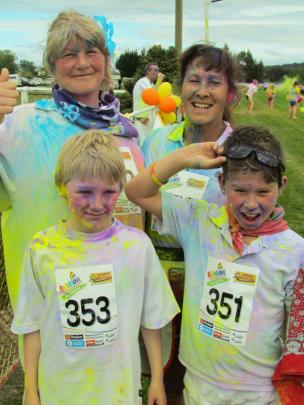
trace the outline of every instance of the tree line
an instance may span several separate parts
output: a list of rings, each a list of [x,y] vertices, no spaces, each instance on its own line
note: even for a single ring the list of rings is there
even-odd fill
[[[0,70],[4,67],[8,68],[8,69],[11,74],[18,73],[23,77],[31,79],[37,76],[40,69],[31,61],[25,60],[21,60],[18,64],[16,55],[12,51],[5,49],[7,50],[0,50]]]
[[[143,49],[139,52],[136,50],[128,50],[120,54],[114,66],[119,70],[121,78],[120,83],[124,82],[124,87],[131,92],[136,81],[143,76],[144,67],[147,63],[154,62],[159,65],[161,72],[166,74],[165,80],[174,84],[178,75],[178,61],[176,49],[173,45],[165,49],[160,45],[154,45],[147,50]],[[257,61],[253,56],[250,50],[246,50],[234,55],[239,63],[243,73],[243,81],[249,82],[254,78],[261,82],[279,82],[286,76],[293,77],[297,76],[300,82],[304,82],[304,63],[297,63],[269,66],[265,66],[261,60]],[[8,49],[4,50],[0,50],[0,68],[7,67],[11,73],[18,73],[23,77],[30,79],[37,76],[45,76],[45,70],[36,66],[33,62],[26,60],[17,61],[16,55]],[[229,49],[226,44],[224,47],[230,53]],[[124,80],[124,78],[129,78],[129,80]]]
[[[120,71],[121,81],[124,78],[133,78],[124,82],[124,87],[128,90],[133,87],[135,82],[143,75],[145,64],[152,62],[156,62],[159,66],[161,71],[166,75],[165,80],[174,83],[178,75],[178,67],[176,49],[172,46],[166,49],[159,45],[155,45],[147,50],[143,49],[140,53],[135,50],[128,50],[120,55],[116,62],[116,68]],[[300,81],[304,83],[304,63],[298,63],[273,66],[265,66],[261,60],[257,61],[253,56],[250,50],[246,50],[233,55],[239,63],[242,72],[241,81],[250,82],[255,78],[260,82],[279,82],[283,80],[285,76],[293,77],[297,76]],[[223,46],[230,53],[228,45]]]

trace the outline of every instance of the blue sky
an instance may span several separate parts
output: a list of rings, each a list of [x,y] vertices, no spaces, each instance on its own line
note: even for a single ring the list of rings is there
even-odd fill
[[[25,0],[0,0],[0,50],[9,49],[16,54],[18,60],[25,59],[33,61],[36,65],[41,65],[43,51],[47,28],[50,23],[61,10],[72,8],[86,15],[103,15],[114,24],[114,34],[113,38],[116,43],[116,56],[126,50],[148,48],[154,44],[161,44],[164,48],[174,44],[175,26],[175,0],[134,1],[130,0],[48,0],[33,1]],[[235,53],[244,50],[250,49],[255,59],[263,61],[264,65],[268,65],[297,62],[304,62],[304,0],[222,0],[209,5],[209,38],[212,43],[220,47],[227,43],[231,51]],[[183,0],[183,48],[204,39],[204,0]]]

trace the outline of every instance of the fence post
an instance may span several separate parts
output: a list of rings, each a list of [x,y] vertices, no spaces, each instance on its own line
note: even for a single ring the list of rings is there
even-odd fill
[[[20,89],[21,95],[21,104],[29,103],[28,102],[28,91],[27,87],[24,87]]]

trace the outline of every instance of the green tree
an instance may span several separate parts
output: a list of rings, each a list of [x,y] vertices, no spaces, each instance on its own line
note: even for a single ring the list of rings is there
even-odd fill
[[[130,78],[133,77],[137,69],[140,62],[141,57],[138,53],[137,51],[131,51],[127,50],[127,51],[121,54],[117,60],[115,64],[116,68],[119,70],[121,78],[120,83],[122,82],[123,78],[128,77]]]
[[[0,70],[4,67],[6,67],[9,71],[11,74],[17,73],[18,68],[17,64],[17,60],[16,55],[9,50],[5,49],[7,50],[0,50]]]
[[[230,51],[229,47],[227,43],[225,43],[223,48],[226,52],[230,53]]]
[[[263,81],[265,75],[264,66],[262,62],[263,61],[256,62],[253,57],[249,49],[248,51],[241,51],[237,56],[237,58],[244,71],[245,79],[248,83],[252,81],[252,79],[256,79],[259,81]]]
[[[169,82],[172,84],[174,83],[177,77],[178,68],[177,61],[177,53],[175,47],[171,46],[168,49],[164,48],[160,45],[154,45],[146,51],[144,48],[141,52],[141,59],[140,63],[136,72],[136,80],[143,76],[144,72],[144,68],[146,64],[154,62],[158,64],[161,72],[165,74],[165,78],[164,80]]]
[[[295,77],[297,77],[300,82],[304,82],[304,63],[293,63],[291,64],[287,64],[270,66],[266,66],[265,70],[266,72],[266,76],[269,81],[274,82],[280,81],[284,79],[284,76]]]
[[[22,76],[30,79],[36,76],[37,76],[38,70],[34,63],[30,61],[26,60],[21,60],[19,64],[19,71],[21,75]]]

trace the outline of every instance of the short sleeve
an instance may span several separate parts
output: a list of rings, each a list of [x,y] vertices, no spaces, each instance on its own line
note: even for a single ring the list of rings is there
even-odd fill
[[[23,267],[21,275],[21,282],[17,305],[11,329],[12,332],[16,334],[24,334],[36,331],[40,329],[40,322],[45,306],[45,300],[36,275],[33,263],[33,252],[28,248],[27,248],[24,256]]]
[[[147,243],[145,261],[144,299],[141,320],[141,325],[149,329],[160,329],[172,320],[172,319],[180,310],[173,294],[169,283],[152,244],[150,240],[147,237]]]

